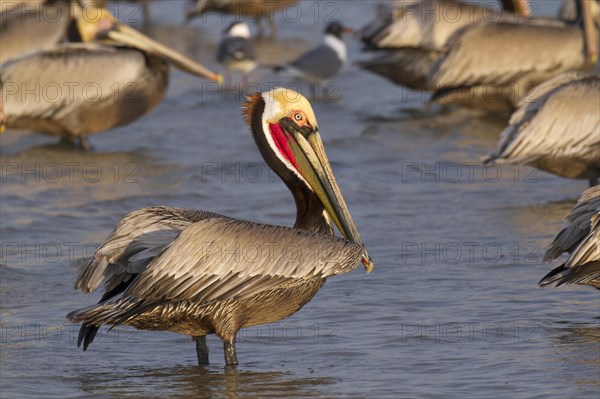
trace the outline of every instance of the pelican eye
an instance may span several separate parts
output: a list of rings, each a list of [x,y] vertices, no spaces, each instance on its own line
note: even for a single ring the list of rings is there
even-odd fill
[[[294,119],[299,122],[303,120],[303,115],[299,113],[297,113],[294,115]]]

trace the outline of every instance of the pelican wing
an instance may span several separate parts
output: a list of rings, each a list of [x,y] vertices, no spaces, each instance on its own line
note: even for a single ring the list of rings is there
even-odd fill
[[[466,3],[460,0],[424,0],[419,2],[403,3],[383,17],[381,16],[364,28],[362,40],[371,47],[379,49],[420,48],[441,51],[454,33],[465,26],[484,19],[497,21],[501,18],[510,18],[503,15],[501,11],[490,7],[483,7],[479,5]]]
[[[566,222],[565,226],[557,235],[545,254],[544,261],[552,260],[558,257],[565,252],[573,254],[567,264],[586,263],[580,261],[584,260],[589,261],[594,260],[591,255],[596,251],[596,256],[595,260],[600,260],[600,255],[598,253],[600,242],[600,229],[598,225],[600,217],[600,186],[594,186],[584,192],[573,209],[566,218]]]
[[[600,201],[598,201],[595,214],[591,218],[591,224],[589,232],[571,254],[566,263],[566,267],[573,267],[593,262],[600,263]]]
[[[577,68],[584,64],[583,42],[583,34],[579,28],[566,26],[559,22],[541,21],[531,21],[526,23],[517,24],[504,22],[496,23],[483,22],[467,26],[455,33],[449,41],[447,54],[438,60],[429,77],[430,84],[437,89],[483,85],[510,85],[526,77],[549,73],[556,74],[564,70]]]
[[[207,304],[213,301],[235,298],[239,300],[271,288],[294,284],[316,278],[323,278],[351,271],[359,265],[362,251],[359,245],[345,240],[291,228],[258,224],[221,217],[198,221],[185,228],[169,246],[149,264],[145,271],[140,274],[122,296],[127,297],[142,298],[146,300],[187,301],[199,304]]]
[[[600,107],[600,78],[593,75],[560,85],[550,90],[543,88],[546,92],[531,103],[523,103],[520,108],[511,119],[511,124],[502,132],[496,156],[492,156],[493,159],[515,162],[529,162],[548,155],[558,158],[564,157],[566,160],[576,154],[578,158],[591,164],[600,160],[600,115],[598,111]]]
[[[107,294],[120,284],[129,281],[133,275],[143,272],[149,263],[157,256],[187,227],[193,223],[206,218],[217,217],[213,213],[176,208],[152,207],[138,210],[129,214],[122,219],[107,240],[99,247],[90,263],[82,270],[75,283],[75,288],[87,292],[95,291],[104,281]]]
[[[436,59],[440,56],[440,52],[431,51],[418,48],[407,48],[394,51],[372,59],[359,62],[358,65],[362,68],[384,77],[397,84],[418,90],[428,90],[426,79],[429,72]]]
[[[33,2],[3,1],[0,4],[0,64],[22,53],[51,47],[63,40],[69,21],[69,15],[68,4],[61,2],[57,2],[48,8],[42,1]]]
[[[128,90],[138,91],[142,88],[130,87],[139,77],[145,67],[146,59],[142,53],[136,50],[110,47],[94,44],[69,44],[55,47],[51,49],[26,54],[2,64],[0,75],[0,89],[3,93],[4,109],[9,127],[18,120],[59,120],[67,117],[83,104],[88,105],[97,105],[103,101],[117,101],[114,99],[127,94]],[[127,62],[123,62],[123,57],[127,58]],[[122,65],[118,69],[114,65]]]

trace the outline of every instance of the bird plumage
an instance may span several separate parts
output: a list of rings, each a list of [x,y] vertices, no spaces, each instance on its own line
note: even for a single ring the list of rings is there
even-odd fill
[[[151,56],[132,48],[121,48],[92,43],[63,44],[53,48],[23,55],[3,64],[0,73],[0,89],[3,93],[4,109],[9,127],[42,131],[48,134],[71,139],[89,135],[131,122],[152,109],[164,96],[168,83],[168,67],[166,62],[159,57]],[[39,98],[35,101],[28,101],[34,92]]]
[[[223,78],[190,59],[154,41],[115,19],[109,11],[101,8],[96,10],[98,18],[87,18],[84,10],[73,4],[74,21],[70,26],[71,36],[86,43],[72,43],[59,45],[49,49],[24,54],[4,63],[0,69],[0,79],[2,126],[34,130],[68,139],[88,149],[87,136],[133,121],[152,109],[162,98],[166,92],[168,81],[168,61],[190,73],[219,81]],[[27,100],[35,95],[35,101]]]
[[[209,361],[204,335],[215,333],[224,341],[226,364],[236,364],[235,343],[237,331],[245,327],[276,321],[291,315],[311,300],[327,278],[354,270],[361,261],[370,272],[373,265],[342,197],[323,149],[314,113],[307,100],[296,92],[278,88],[269,92],[252,96],[247,103],[244,114],[263,157],[290,189],[296,202],[297,218],[293,228],[255,223],[198,210],[161,207],[146,208],[131,213],[124,218],[79,275],[74,287],[88,293],[104,284],[107,290],[98,304],[69,313],[67,317],[74,322],[82,322],[78,343],[87,349],[101,325],[126,325],[149,330],[166,330],[190,335],[196,339],[199,364]],[[337,238],[332,234],[334,222],[346,239]]]
[[[424,0],[415,2],[401,3],[393,9],[381,11],[376,18],[361,30],[361,38],[366,50],[384,51],[384,54],[373,59],[359,62],[360,67],[389,79],[395,83],[417,90],[432,91],[436,88],[431,86],[427,79],[435,63],[447,50],[447,43],[454,33],[466,26],[482,21],[514,21],[522,18],[509,11],[499,10],[497,8],[467,3],[460,0]]]
[[[431,100],[443,104],[457,104],[491,110],[514,110],[521,99],[535,86],[563,72],[574,70],[590,70],[592,66],[588,58],[592,52],[588,45],[598,27],[586,22],[587,9],[582,4],[579,23],[569,23],[555,19],[527,19],[516,22],[491,22],[485,21],[466,26],[455,33],[448,42],[448,51],[436,61],[428,78],[428,85],[436,92]]]
[[[557,77],[532,90],[531,94],[523,100],[518,109],[511,118],[509,126],[502,132],[496,153],[485,159],[486,162],[517,162],[528,163],[540,169],[565,177],[590,180],[592,186],[600,176],[600,116],[600,76],[590,74],[568,73]]]
[[[323,83],[328,81],[336,76],[347,62],[347,47],[343,39],[343,34],[349,30],[340,23],[336,21],[326,26],[323,42],[318,46],[302,54],[294,60],[283,66],[275,67],[276,71],[284,70],[299,79],[311,83]]]
[[[544,286],[554,284],[558,286],[565,284],[579,284],[592,285],[600,290],[600,186],[594,186],[585,191],[567,217],[565,226],[556,236],[546,252],[544,261],[554,260],[564,253],[568,253],[569,257],[562,265],[554,269],[541,279],[539,285]]]
[[[29,1],[14,7],[9,7],[19,2],[3,2],[0,16],[0,64],[20,54],[32,51],[51,48],[63,40],[70,20],[69,0],[48,2],[40,1]]]
[[[254,43],[250,29],[247,24],[240,22],[235,22],[225,31],[225,36],[219,44],[217,52],[217,60],[227,68],[228,72],[240,72],[244,80],[247,80],[248,74],[252,72],[257,66],[256,55]]]

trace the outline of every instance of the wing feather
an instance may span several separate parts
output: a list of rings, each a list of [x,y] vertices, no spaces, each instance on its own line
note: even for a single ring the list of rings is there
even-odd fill
[[[528,162],[547,156],[566,159],[575,156],[584,162],[591,164],[600,162],[600,110],[600,77],[592,75],[586,76],[557,86],[542,87],[538,98],[530,97],[531,102],[525,101],[511,119],[510,125],[502,132],[496,155],[491,156],[497,161]],[[557,81],[562,82],[563,77],[559,76]]]
[[[152,260],[168,247],[168,246],[184,228],[197,221],[206,218],[216,217],[216,215],[208,212],[195,211],[183,209],[162,207],[152,207],[138,210],[126,215],[119,223],[108,239],[99,247],[90,263],[82,271],[75,282],[75,288],[88,292],[96,290],[104,282],[107,286],[107,292],[123,281],[127,281],[133,275],[141,273]]]
[[[50,49],[27,54],[10,60],[3,64],[0,73],[0,85],[3,91],[4,109],[9,126],[20,119],[62,119],[75,112],[80,105],[89,103],[92,98],[96,104],[106,97],[110,102],[119,90],[124,91],[128,83],[136,81],[145,67],[146,59],[140,51],[95,44],[65,44]],[[36,94],[40,100],[36,101],[28,101]],[[116,69],[114,65],[122,65]],[[128,62],[122,62],[125,57]]]
[[[524,23],[510,23],[506,22],[492,23],[482,22],[470,25],[456,32],[449,40],[447,54],[439,59],[433,68],[429,78],[430,85],[439,89],[450,87],[466,87],[484,85],[510,85],[532,75],[550,73],[555,75],[563,71],[580,67],[585,63],[583,47],[583,34],[578,27],[564,25],[559,22],[539,21]]]
[[[194,223],[184,229],[163,253],[152,261],[145,271],[140,274],[125,292],[124,296],[148,299],[183,300],[202,303],[232,298],[241,299],[276,286],[314,278],[323,278],[351,271],[359,265],[361,256],[360,246],[345,240],[278,226],[271,226],[223,218],[212,218]]]

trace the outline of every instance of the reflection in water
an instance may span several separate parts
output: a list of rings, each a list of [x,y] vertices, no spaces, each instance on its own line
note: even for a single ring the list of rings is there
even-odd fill
[[[245,370],[240,370],[231,367],[224,369],[212,366],[207,367],[191,366],[155,369],[151,368],[130,368],[125,376],[106,369],[102,372],[80,374],[68,379],[77,380],[83,391],[92,394],[108,394],[123,397],[149,397],[210,398],[219,397],[235,399],[242,398],[280,397],[284,393],[287,398],[298,398],[321,397],[329,391],[322,388],[334,384],[335,380],[328,377],[299,377],[290,372],[286,373],[278,371],[270,372],[261,372]]]
[[[590,390],[597,389],[599,384],[598,376],[600,371],[600,319],[596,325],[589,325],[573,326],[571,322],[565,322],[569,326],[562,328],[556,328],[550,329],[549,343],[554,351],[555,360],[559,363],[563,375],[568,384],[578,386],[580,390]],[[597,378],[593,378],[594,374]]]

